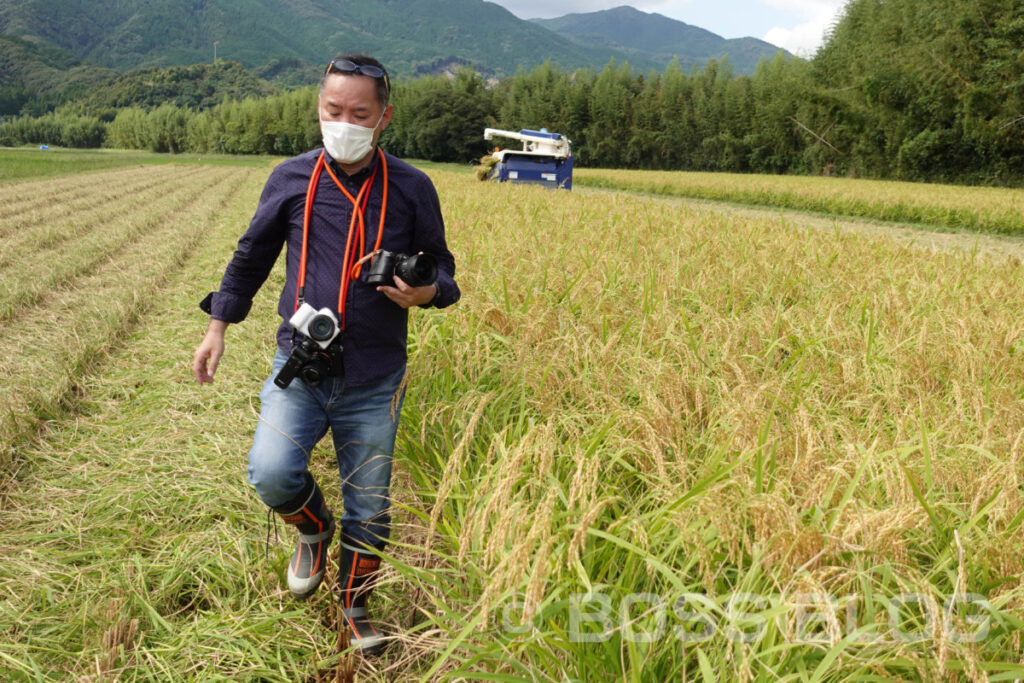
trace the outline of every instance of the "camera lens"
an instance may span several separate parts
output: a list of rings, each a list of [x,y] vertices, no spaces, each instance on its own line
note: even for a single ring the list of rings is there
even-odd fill
[[[316,341],[327,341],[335,334],[335,323],[328,315],[318,314],[311,319],[307,326],[309,337]]]
[[[435,256],[424,253],[407,257],[396,265],[395,272],[398,277],[411,286],[417,287],[433,284],[437,278],[437,262]]]
[[[299,372],[299,376],[306,385],[313,387],[318,386],[330,374],[331,368],[330,357],[319,351],[314,353],[304,365]]]
[[[316,365],[308,365],[301,369],[298,374],[301,379],[307,386],[314,387],[319,386],[322,382],[324,378],[320,368]]]

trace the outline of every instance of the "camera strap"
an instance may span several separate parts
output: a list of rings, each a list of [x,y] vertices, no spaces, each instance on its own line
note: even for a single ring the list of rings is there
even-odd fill
[[[374,168],[371,174],[363,183],[357,195],[354,198],[341,182],[325,160],[325,153],[321,152],[312,172],[307,192],[303,223],[303,237],[297,286],[295,310],[304,302],[304,294],[309,227],[315,196],[322,170],[326,169],[335,184],[353,205],[353,209],[347,237],[338,298],[338,312],[341,319],[341,329],[345,329],[345,305],[350,282],[360,276],[365,248],[365,213],[378,168]],[[388,171],[386,158],[378,146],[377,150],[383,171],[383,188],[379,224],[375,243],[371,255],[379,250],[384,228],[388,194]]]

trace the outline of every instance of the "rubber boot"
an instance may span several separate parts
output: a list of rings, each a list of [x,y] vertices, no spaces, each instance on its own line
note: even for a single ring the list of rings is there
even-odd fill
[[[366,604],[378,577],[381,561],[380,557],[367,548],[359,548],[343,539],[339,557],[339,598],[342,614],[350,630],[350,644],[364,656],[372,656],[380,653],[385,647],[384,637],[368,619]]]
[[[287,574],[288,588],[296,598],[305,599],[317,590],[323,579],[324,571],[328,558],[327,551],[335,532],[335,524],[332,514],[326,505],[322,494],[312,477],[307,475],[309,481],[301,494],[289,504],[274,508],[286,523],[293,525],[297,528],[299,535],[294,554],[289,563]]]

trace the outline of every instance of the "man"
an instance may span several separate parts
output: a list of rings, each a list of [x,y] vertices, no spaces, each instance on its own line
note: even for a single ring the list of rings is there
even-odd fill
[[[344,55],[331,60],[323,78],[317,103],[324,146],[281,163],[270,175],[253,218],[223,276],[219,291],[210,293],[201,306],[211,315],[208,331],[193,357],[193,374],[200,384],[210,382],[223,353],[226,326],[243,320],[285,243],[287,276],[277,309],[283,320],[277,332],[278,349],[271,374],[261,390],[261,412],[249,457],[248,480],[264,503],[297,528],[299,537],[288,571],[288,587],[299,599],[311,595],[321,582],[336,522],[307,466],[312,448],[331,429],[344,501],[339,568],[339,594],[354,646],[365,654],[376,654],[383,646],[380,634],[367,619],[365,603],[380,568],[379,554],[390,534],[389,495],[392,456],[404,387],[408,309],[413,306],[446,308],[461,295],[454,279],[454,260],[447,247],[437,193],[426,175],[376,147],[380,135],[392,118],[389,77],[379,61],[363,55]],[[413,286],[388,272],[388,284],[368,285],[364,264],[379,248],[395,254],[429,254],[437,258],[437,282]],[[338,334],[327,343],[311,325],[298,330],[288,322],[304,304],[331,314],[319,321]]]

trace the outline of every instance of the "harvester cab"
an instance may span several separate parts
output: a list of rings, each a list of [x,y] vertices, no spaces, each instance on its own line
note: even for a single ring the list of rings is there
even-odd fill
[[[496,149],[491,156],[491,168],[487,178],[500,182],[509,182],[523,184],[537,184],[552,188],[571,189],[573,159],[570,148],[571,141],[562,134],[550,133],[544,128],[539,131],[524,129],[518,132],[487,128],[484,132],[484,139],[489,141],[496,137],[506,138],[523,142],[522,149]]]

